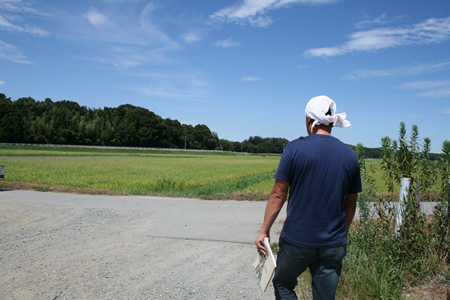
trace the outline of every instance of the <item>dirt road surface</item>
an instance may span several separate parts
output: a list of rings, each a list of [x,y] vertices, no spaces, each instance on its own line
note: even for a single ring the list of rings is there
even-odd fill
[[[0,299],[273,299],[272,290],[262,294],[252,265],[257,253],[253,242],[259,232],[266,202],[230,201],[206,201],[194,199],[128,196],[97,196],[25,191],[4,191],[0,192]],[[282,224],[278,222],[272,230],[272,241],[277,241]],[[278,220],[284,220],[284,209]]]

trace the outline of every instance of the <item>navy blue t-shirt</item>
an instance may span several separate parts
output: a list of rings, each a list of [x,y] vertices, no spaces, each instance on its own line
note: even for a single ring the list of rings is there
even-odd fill
[[[343,245],[347,243],[345,232],[345,218],[344,201],[347,195],[362,192],[358,157],[352,149],[334,137],[326,135],[315,134],[310,136],[300,138],[289,143],[283,153],[277,171],[273,177],[289,183],[290,187],[286,218],[281,235],[284,240],[301,247],[312,248],[331,247]]]

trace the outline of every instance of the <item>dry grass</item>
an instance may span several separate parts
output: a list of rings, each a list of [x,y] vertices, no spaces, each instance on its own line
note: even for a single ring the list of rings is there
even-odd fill
[[[19,182],[2,181],[0,184],[0,189],[13,190],[30,190],[46,192],[71,193],[76,194],[99,195],[129,195],[125,193],[109,190],[101,190],[97,189],[81,188],[69,186],[52,185],[42,184],[38,184]]]
[[[402,299],[426,300],[445,299],[450,299],[450,286],[441,282],[432,282],[416,287],[407,286],[407,285],[403,288],[402,295]]]
[[[20,182],[10,181],[0,181],[0,189],[7,190],[31,190],[45,192],[68,193],[76,194],[97,195],[109,195],[113,196],[122,195],[133,195],[128,193],[111,190],[98,189],[82,188],[77,187],[56,185],[38,184]],[[234,193],[230,195],[218,195],[217,200],[231,200],[254,201],[263,201],[268,200],[269,194],[248,192],[249,193]],[[168,195],[160,194],[155,196],[163,196],[170,197],[174,195]]]

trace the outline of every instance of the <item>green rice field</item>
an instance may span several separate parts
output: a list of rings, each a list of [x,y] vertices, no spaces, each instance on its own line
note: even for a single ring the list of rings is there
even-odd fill
[[[267,200],[274,182],[273,175],[277,168],[280,155],[247,155],[243,153],[171,151],[155,150],[61,147],[5,146],[0,146],[0,165],[5,165],[5,180],[0,183],[0,187],[11,187],[11,183],[23,183],[33,185],[35,189],[50,190],[60,187],[68,187],[115,193],[138,195],[159,195],[196,197],[210,199],[246,199]],[[382,176],[381,162],[376,160],[367,160],[366,165],[376,180],[378,192],[387,192]]]
[[[61,186],[99,190],[105,190],[113,192],[137,195],[158,195],[181,196],[208,198],[229,198],[233,195],[247,195],[254,198],[254,194],[269,194],[273,183],[272,177],[277,167],[280,156],[264,156],[199,152],[107,149],[61,148],[49,148],[25,147],[15,148],[11,147],[0,147],[0,165],[5,165],[5,184],[9,182],[18,182],[39,185],[44,189],[51,189],[55,186]]]

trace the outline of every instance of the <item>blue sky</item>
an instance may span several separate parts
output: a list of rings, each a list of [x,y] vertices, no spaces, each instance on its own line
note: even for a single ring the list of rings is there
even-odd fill
[[[251,136],[280,137],[291,140],[306,134],[303,109],[310,98],[325,94],[336,101],[338,112],[346,112],[352,127],[334,129],[333,134],[344,142],[355,145],[360,142],[367,147],[378,147],[383,136],[398,138],[399,122],[405,122],[409,134],[413,124],[418,125],[421,138],[429,137],[432,141],[432,151],[440,153],[443,140],[450,140],[450,0],[384,0],[170,0],[158,1],[140,0],[0,0],[0,91],[13,100],[29,96],[41,101],[50,98],[54,101],[71,100],[92,108],[116,107],[122,104],[130,104],[148,109],[163,117],[194,125],[205,124],[221,138],[240,142]]]

